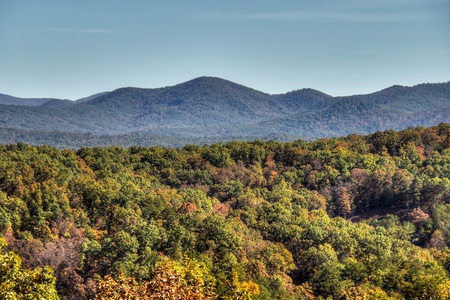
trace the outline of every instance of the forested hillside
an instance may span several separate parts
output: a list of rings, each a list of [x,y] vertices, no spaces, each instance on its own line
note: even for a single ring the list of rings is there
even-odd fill
[[[57,99],[45,98],[31,98],[33,99],[21,98],[15,97],[3,94],[0,94],[0,104],[6,105],[23,106],[39,106],[51,101],[55,100]],[[57,101],[61,101],[63,100],[59,100]]]
[[[165,299],[450,299],[450,124],[441,124],[435,127],[379,132],[366,136],[355,135],[339,138],[289,142],[261,141],[246,142],[234,141],[203,146],[187,145],[180,149],[156,147],[134,147],[82,148],[76,151],[55,149],[49,146],[30,146],[23,143],[0,146],[0,258],[0,295],[26,295],[31,299],[120,299]]]
[[[435,126],[450,119],[450,82],[435,84],[422,84],[411,87],[395,86],[371,94],[342,97],[334,97],[312,89],[303,89],[277,95],[270,95],[223,79],[211,77],[201,77],[173,86],[154,89],[132,88],[121,88],[113,91],[98,94],[76,101],[41,99],[20,99],[0,94],[0,144],[23,142],[31,144],[49,144],[58,148],[69,148],[74,149],[84,146],[140,145],[177,147],[184,144],[223,142],[234,140],[265,140],[292,141],[297,139],[312,140],[319,138],[344,136],[352,133],[367,134],[389,129],[398,130],[419,126]]]

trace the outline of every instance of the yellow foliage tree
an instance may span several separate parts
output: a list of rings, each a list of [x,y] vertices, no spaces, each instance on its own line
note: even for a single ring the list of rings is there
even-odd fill
[[[159,264],[152,280],[140,284],[133,278],[121,276],[116,280],[109,275],[106,276],[97,283],[96,294],[95,300],[101,300],[105,299],[116,300],[133,300],[131,299],[154,300],[160,299],[169,300],[207,300],[214,299],[215,294],[213,278],[202,264],[184,257],[182,262],[178,263],[168,259]]]
[[[56,280],[53,275],[53,271],[50,267],[38,268],[33,270],[29,270],[23,267],[21,258],[15,253],[6,251],[7,244],[3,238],[0,238],[0,299],[11,300],[27,299],[28,300],[59,300],[56,288]]]

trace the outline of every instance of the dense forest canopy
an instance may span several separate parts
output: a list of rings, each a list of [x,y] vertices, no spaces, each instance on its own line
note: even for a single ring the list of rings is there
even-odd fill
[[[7,293],[16,299],[146,299],[450,299],[450,124],[441,124],[430,128],[412,128],[397,132],[391,130],[364,136],[356,135],[310,142],[240,141],[201,146],[189,145],[179,149],[158,147],[134,147],[82,148],[75,150],[58,150],[49,146],[31,146],[21,143],[0,146],[0,254],[0,295]]]

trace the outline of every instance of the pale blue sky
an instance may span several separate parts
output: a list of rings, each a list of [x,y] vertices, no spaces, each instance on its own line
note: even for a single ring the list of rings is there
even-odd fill
[[[394,84],[411,85],[426,82],[445,82],[450,80],[450,0],[385,0],[367,1],[355,0],[327,1],[295,0],[204,1],[197,0],[147,1],[99,0],[0,0],[0,92],[20,97],[50,97],[76,99],[96,93],[127,86],[151,88],[173,85],[201,76],[218,76],[269,93],[281,93],[302,88],[314,88],[335,96],[374,92]]]

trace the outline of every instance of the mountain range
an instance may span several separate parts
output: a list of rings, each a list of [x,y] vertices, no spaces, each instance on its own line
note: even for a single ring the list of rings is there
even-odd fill
[[[181,146],[187,143],[203,143],[227,141],[234,139],[266,139],[286,140],[303,139],[308,140],[352,134],[366,134],[389,129],[400,130],[408,127],[431,126],[450,121],[450,81],[445,83],[422,84],[411,87],[393,86],[371,94],[340,97],[334,97],[313,89],[301,89],[283,94],[271,95],[223,79],[212,77],[201,77],[174,86],[154,89],[133,88],[129,87],[101,93],[74,101],[48,98],[40,99],[26,99],[0,94],[0,143],[26,142],[32,144],[48,144],[62,148],[77,148],[82,146],[139,145]]]

